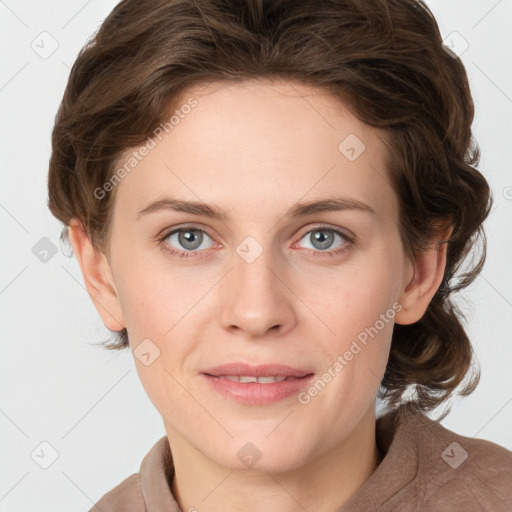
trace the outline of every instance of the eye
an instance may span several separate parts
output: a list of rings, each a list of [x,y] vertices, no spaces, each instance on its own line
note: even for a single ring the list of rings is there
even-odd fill
[[[172,255],[181,258],[196,257],[203,257],[208,256],[208,251],[214,244],[211,236],[203,229],[193,226],[183,226],[167,232],[158,239],[164,250]],[[313,252],[311,253],[313,257],[333,257],[341,254],[350,249],[353,245],[355,241],[354,237],[341,230],[330,227],[322,226],[317,226],[316,228],[308,231],[294,245],[303,240],[310,244],[310,247],[305,247]],[[336,248],[336,240],[342,241],[340,245]],[[328,250],[335,245],[334,249]]]
[[[355,240],[345,232],[329,227],[321,226],[309,231],[299,240],[304,240],[311,245],[306,248],[314,250],[313,256],[328,256],[332,257],[340,254],[351,248]],[[337,247],[336,246],[336,239],[341,240],[342,244]],[[335,247],[333,250],[326,250],[332,248],[333,244]]]
[[[202,229],[191,227],[180,227],[182,228],[175,229],[163,235],[159,240],[162,243],[165,250],[176,256],[185,258],[193,255],[188,253],[200,252],[207,249],[211,248],[213,244],[211,243],[208,244],[208,240],[212,241],[211,237]]]

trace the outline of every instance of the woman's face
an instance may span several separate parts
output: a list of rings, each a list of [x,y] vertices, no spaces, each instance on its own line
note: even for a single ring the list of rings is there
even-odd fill
[[[216,462],[231,468],[244,468],[243,455],[261,456],[257,467],[273,471],[297,468],[341,443],[372,408],[387,362],[395,314],[412,271],[404,256],[398,230],[398,204],[384,167],[384,148],[379,131],[360,122],[333,97],[315,88],[294,83],[249,81],[242,84],[215,84],[187,91],[178,112],[172,130],[160,130],[154,141],[129,152],[118,168],[133,159],[118,187],[112,227],[109,264],[142,385],[163,419],[169,438],[187,443]],[[219,377],[207,377],[204,370],[230,363],[253,365],[286,365],[312,375],[299,384],[237,383],[223,377],[222,382],[245,399],[218,390]],[[154,202],[163,200],[199,203],[194,208],[150,207]],[[362,204],[361,208],[343,208],[343,201]],[[255,391],[247,392],[240,386],[252,386]]]

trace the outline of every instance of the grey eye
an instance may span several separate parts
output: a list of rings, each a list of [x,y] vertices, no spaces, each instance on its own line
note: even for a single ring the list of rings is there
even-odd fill
[[[310,231],[303,236],[301,240],[305,240],[311,244],[311,246],[306,248],[320,250],[332,249],[336,236],[342,241],[347,241],[343,235],[339,233],[334,230],[325,228],[319,228]]]
[[[203,241],[210,238],[205,232],[199,229],[183,228],[172,233],[167,237],[168,243],[172,246],[180,250],[184,249],[189,251],[193,251],[200,248],[206,249],[212,246],[210,245],[207,247],[201,247]],[[177,235],[178,246],[172,245],[171,240]]]

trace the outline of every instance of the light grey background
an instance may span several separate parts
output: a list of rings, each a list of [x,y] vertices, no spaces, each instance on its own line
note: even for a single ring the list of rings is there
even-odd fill
[[[26,1],[0,0],[0,45],[3,63],[0,69],[1,147],[0,224],[4,241],[0,271],[0,310],[2,314],[2,394],[0,406],[1,448],[0,511],[87,511],[102,495],[138,469],[143,456],[164,432],[162,421],[139,383],[131,353],[115,354],[89,344],[108,335],[86,291],[77,262],[64,256],[59,246],[60,224],[48,211],[46,185],[52,126],[71,66],[79,50],[117,2],[109,0]],[[474,133],[482,151],[481,169],[493,188],[496,202],[486,226],[488,235],[488,259],[482,274],[459,302],[468,317],[468,328],[483,371],[480,385],[469,398],[454,400],[452,413],[441,423],[461,435],[486,439],[512,450],[512,342],[508,323],[512,315],[511,221],[512,217],[512,165],[511,161],[512,71],[511,0],[429,0],[444,37],[460,52],[469,45],[461,55],[468,72],[476,105]],[[44,264],[32,250],[46,236],[59,251]],[[40,466],[51,462],[52,448],[43,443],[49,443],[59,456],[46,470]]]

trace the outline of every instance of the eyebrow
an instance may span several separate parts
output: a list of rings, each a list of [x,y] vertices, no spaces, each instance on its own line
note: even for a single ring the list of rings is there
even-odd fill
[[[152,202],[147,206],[138,212],[136,219],[138,220],[147,215],[162,211],[173,211],[182,212],[214,219],[223,222],[230,222],[230,217],[227,213],[217,206],[194,201],[188,201],[167,197]],[[372,215],[376,215],[375,210],[370,206],[356,199],[345,197],[334,197],[303,203],[297,203],[290,208],[284,215],[286,217],[296,218],[324,212],[335,212],[347,210],[361,211]]]

